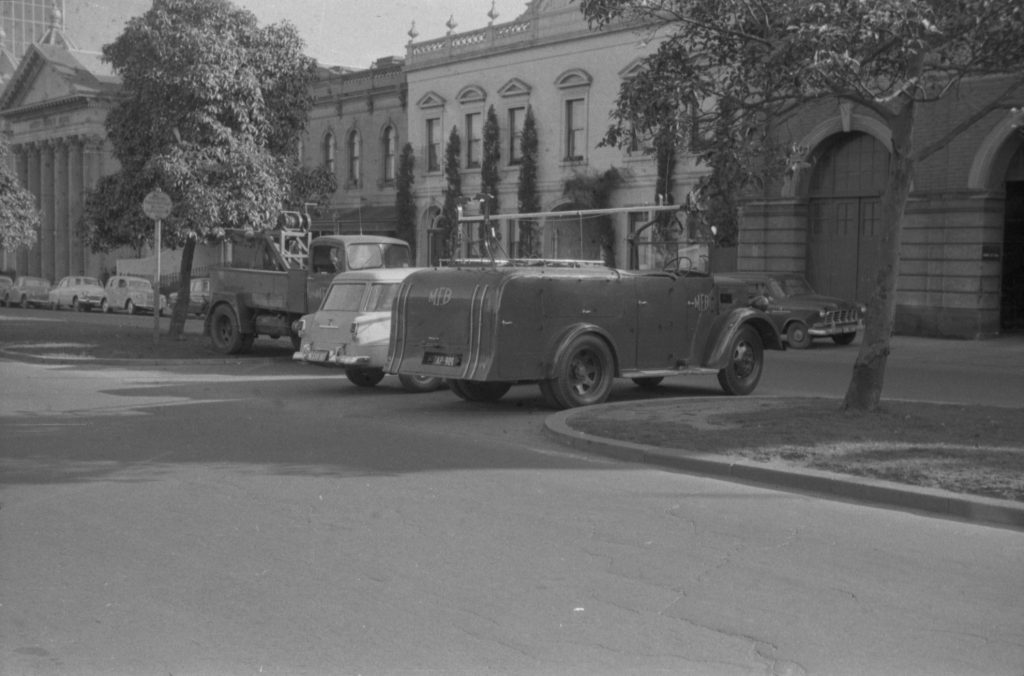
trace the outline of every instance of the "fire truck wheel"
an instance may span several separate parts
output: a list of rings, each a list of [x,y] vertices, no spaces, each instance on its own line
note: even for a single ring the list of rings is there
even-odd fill
[[[443,385],[443,378],[420,376],[414,376],[399,374],[399,380],[404,390],[415,393],[428,392],[436,391]]]
[[[803,322],[793,322],[787,329],[787,335],[786,335],[788,346],[793,349],[805,349],[809,347],[811,343],[811,337],[808,331],[808,327]]]
[[[562,409],[597,404],[605,401],[610,393],[614,379],[614,362],[611,351],[605,341],[593,334],[586,334],[577,337],[563,350],[554,368],[554,377],[550,385],[553,396]]]
[[[243,350],[244,341],[237,318],[233,310],[228,305],[220,305],[214,311],[210,319],[210,332],[211,340],[215,349],[222,354],[237,354]]]
[[[491,402],[499,400],[511,388],[511,383],[498,381],[492,382],[483,382],[463,380],[449,380],[448,383],[451,390],[458,396],[466,401],[479,402]]]
[[[360,387],[372,387],[378,384],[384,378],[384,373],[382,369],[349,368],[345,370],[346,377],[354,384]]]
[[[732,340],[729,352],[729,364],[718,372],[718,380],[723,390],[729,395],[747,395],[754,391],[759,381],[763,368],[763,344],[759,333],[752,327],[748,325],[741,327]]]

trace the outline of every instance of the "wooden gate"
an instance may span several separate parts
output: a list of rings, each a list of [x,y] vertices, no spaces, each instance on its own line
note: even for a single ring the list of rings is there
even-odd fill
[[[879,216],[879,200],[887,175],[888,153],[879,141],[866,134],[855,132],[834,136],[816,162],[811,182],[808,239],[807,276],[813,287],[820,293],[865,302],[873,289],[879,258],[880,227]]]

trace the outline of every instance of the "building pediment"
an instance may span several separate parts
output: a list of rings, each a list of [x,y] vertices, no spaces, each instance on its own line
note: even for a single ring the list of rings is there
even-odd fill
[[[21,61],[0,98],[0,113],[51,106],[77,98],[88,98],[115,91],[120,87],[116,78],[108,77],[102,73],[95,73],[72,53],[62,47],[36,44],[31,47]]]
[[[445,104],[445,99],[434,91],[430,91],[422,96],[417,103],[418,108],[432,108],[443,107]]]
[[[525,82],[518,78],[512,78],[498,89],[498,94],[503,97],[525,96],[530,94],[532,88]]]

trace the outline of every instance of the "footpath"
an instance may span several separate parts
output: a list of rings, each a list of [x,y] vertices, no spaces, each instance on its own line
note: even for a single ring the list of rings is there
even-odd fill
[[[986,497],[767,462],[757,462],[720,454],[704,453],[685,446],[686,433],[674,437],[672,443],[646,444],[623,440],[640,438],[640,427],[661,421],[679,425],[681,409],[695,427],[709,416],[743,412],[757,397],[718,397],[698,398],[657,398],[613,403],[552,413],[545,421],[545,433],[560,442],[581,451],[648,466],[882,507],[907,510],[967,522],[1024,530],[1024,502]],[[38,363],[108,365],[175,364],[215,361],[248,362],[253,359],[289,360],[290,350],[272,344],[264,348],[265,354],[220,361],[212,354],[198,350],[190,352],[187,344],[172,345],[164,360],[144,347],[126,350],[124,346],[138,340],[143,347],[153,334],[112,322],[105,328],[90,324],[85,341],[94,348],[85,354],[69,345],[69,336],[48,336],[48,329],[66,323],[45,321],[46,314],[36,316],[44,321],[18,321],[18,317],[0,316],[0,358]],[[917,338],[925,348],[915,357],[923,366],[957,363],[969,347],[971,363],[1024,370],[1024,338],[1008,340],[972,341],[929,341]],[[591,421],[613,419],[618,429],[614,439],[596,433]],[[109,352],[100,346],[113,341],[119,345],[117,352]],[[1009,415],[1024,411],[1024,402],[1010,402],[1015,408]]]

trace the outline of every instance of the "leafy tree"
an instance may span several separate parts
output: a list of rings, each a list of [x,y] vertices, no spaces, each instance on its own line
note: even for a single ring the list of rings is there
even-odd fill
[[[35,206],[35,197],[25,189],[10,171],[8,162],[9,150],[6,144],[0,141],[0,249],[13,252],[20,247],[32,248],[37,241],[40,224],[39,213]]]
[[[488,110],[483,129],[483,154],[481,168],[481,191],[484,195],[488,195],[486,207],[488,213],[499,213],[500,154],[500,133],[497,117],[493,105]],[[479,236],[481,240],[489,236],[485,231],[485,226],[481,222]]]
[[[196,241],[221,235],[226,227],[262,229],[272,227],[283,204],[291,199],[296,208],[334,189],[323,175],[299,169],[295,151],[311,105],[310,85],[315,77],[315,62],[302,54],[303,44],[294,27],[287,22],[260,28],[254,15],[225,0],[154,0],[151,10],[130,20],[117,40],[103,47],[103,57],[123,80],[122,99],[106,119],[107,133],[122,170],[103,179],[86,201],[83,219],[86,240],[94,250],[107,250],[127,243],[137,247],[151,237],[152,224],[141,212],[142,198],[158,185],[173,198],[174,210],[164,222],[162,246],[183,247],[179,298],[169,333],[180,336],[186,315],[193,253]]]
[[[413,190],[414,176],[414,164],[415,160],[412,144],[406,143],[401,152],[396,179],[396,202],[397,236],[409,242],[410,246],[415,250],[416,229],[416,208]]]
[[[532,111],[532,106],[528,106],[524,117],[522,134],[520,140],[520,160],[517,193],[518,209],[519,213],[539,213],[541,208],[537,184],[538,176],[538,139],[536,121]],[[518,222],[520,249],[520,255],[527,257],[537,257],[541,255],[538,226],[535,220],[524,220]]]
[[[442,207],[440,223],[444,234],[444,249],[443,256],[448,257],[454,257],[458,251],[459,225],[458,209],[462,200],[462,184],[459,161],[461,150],[461,140],[457,127],[453,126],[448,142],[445,155],[444,171],[446,186]]]
[[[785,122],[815,102],[839,100],[863,107],[889,128],[891,141],[887,178],[881,201],[882,251],[863,338],[843,404],[844,409],[874,410],[879,404],[894,322],[902,218],[918,163],[946,146],[955,137],[999,108],[1006,108],[1024,89],[1024,9],[1020,0],[580,0],[581,10],[593,26],[623,19],[641,21],[658,33],[659,45],[636,77],[622,84],[614,112],[614,125],[608,140],[619,140],[626,129],[650,130],[672,110],[678,111],[679,131],[711,133],[701,157],[733,180],[752,186],[780,179],[791,166]],[[941,135],[925,139],[914,131],[921,106],[955,95],[964,79],[1003,74],[1001,91],[972,101],[967,116],[950,122]]]

